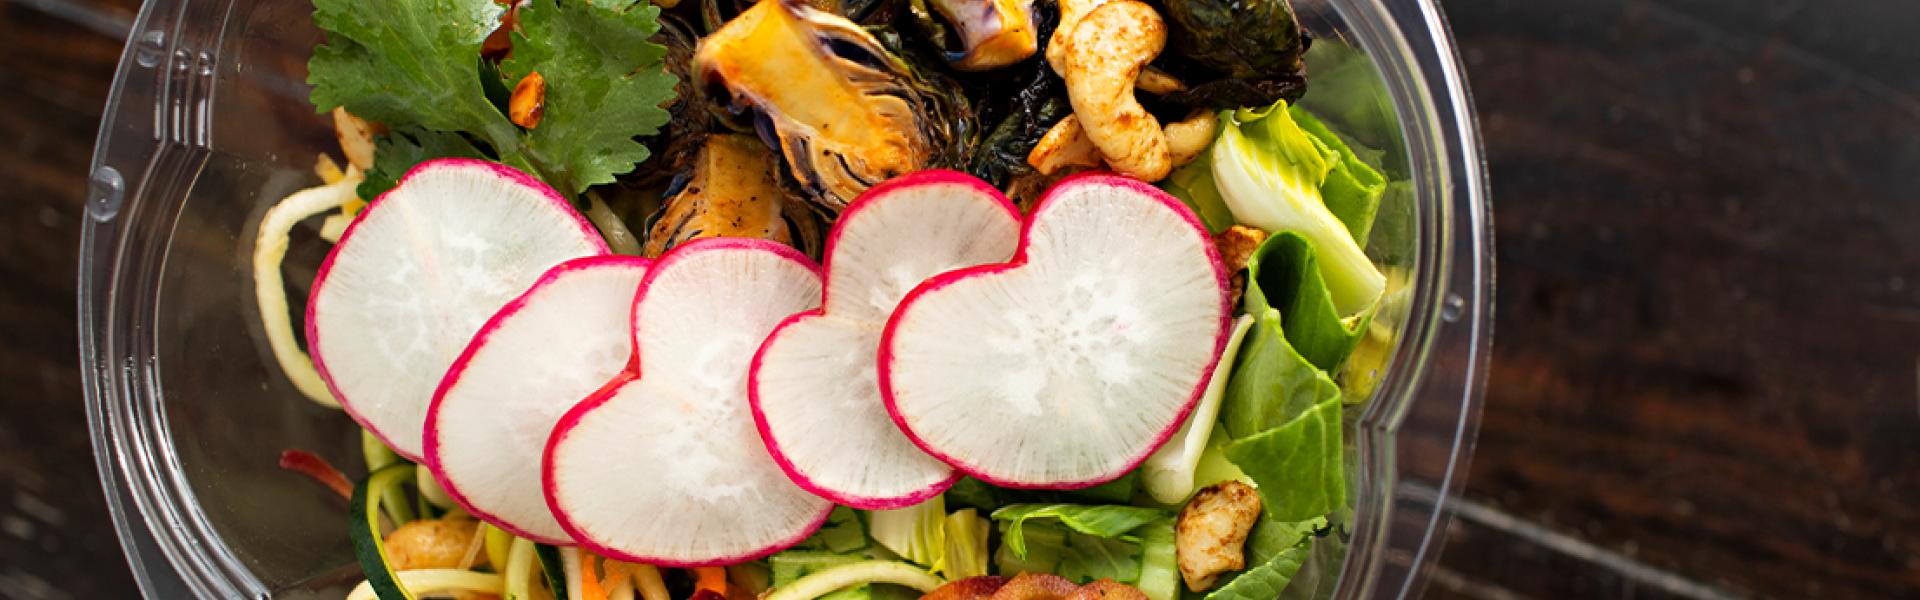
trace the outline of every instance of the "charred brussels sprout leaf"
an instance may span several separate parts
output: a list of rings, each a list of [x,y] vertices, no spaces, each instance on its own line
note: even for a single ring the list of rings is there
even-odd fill
[[[1162,62],[1162,69],[1177,73],[1190,83],[1188,89],[1166,95],[1160,101],[1180,107],[1222,109],[1267,106],[1281,100],[1293,102],[1306,91],[1301,59],[1312,40],[1299,28],[1288,0],[1166,0],[1165,12],[1171,27],[1171,51]]]
[[[1034,170],[1027,162],[1027,156],[1045,133],[1058,121],[1071,113],[1072,109],[1064,91],[1064,84],[1042,60],[1031,62],[1030,75],[1024,79],[1026,84],[1010,94],[1011,100],[993,114],[997,120],[973,154],[966,170],[1004,190],[1010,188],[1013,180],[1031,174]]]
[[[701,42],[694,58],[695,78],[702,91],[719,96],[724,107],[737,114],[752,113],[762,138],[782,156],[789,174],[806,198],[829,213],[836,213],[862,191],[888,178],[927,168],[958,164],[969,134],[970,115],[957,86],[937,86],[888,49],[871,33],[843,17],[823,12],[796,0],[771,0],[758,3]]]
[[[1167,0],[1166,5],[1167,16],[1172,25],[1172,44],[1175,51],[1204,66],[1236,79],[1260,79],[1298,71],[1306,42],[1287,0]]]

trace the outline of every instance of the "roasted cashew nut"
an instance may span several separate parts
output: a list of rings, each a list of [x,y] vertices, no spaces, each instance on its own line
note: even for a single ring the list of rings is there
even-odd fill
[[[1028,164],[1044,175],[1052,175],[1065,169],[1079,167],[1101,167],[1105,162],[1098,149],[1094,146],[1076,117],[1070,114],[1063,118],[1045,133],[1027,157]]]
[[[1218,117],[1214,111],[1199,108],[1182,121],[1167,124],[1163,130],[1167,140],[1173,166],[1178,167],[1190,163],[1213,142],[1218,130]]]
[[[1065,76],[1068,47],[1068,39],[1084,16],[1097,7],[1110,0],[1058,0],[1059,20],[1046,48],[1045,55],[1047,61],[1057,75]]]
[[[1144,181],[1156,181],[1165,177],[1173,167],[1167,140],[1158,120],[1146,111],[1134,96],[1134,83],[1142,68],[1164,49],[1168,33],[1163,19],[1149,6],[1136,0],[1115,0],[1091,9],[1069,34],[1064,78],[1074,113],[1090,139],[1116,172]]]

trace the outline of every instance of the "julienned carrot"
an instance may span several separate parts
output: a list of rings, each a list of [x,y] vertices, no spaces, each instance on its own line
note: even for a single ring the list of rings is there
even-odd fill
[[[351,499],[354,487],[350,480],[325,460],[311,453],[295,449],[288,449],[283,451],[279,459],[279,467],[304,474],[333,490],[345,499]]]
[[[606,592],[598,575],[594,563],[597,556],[583,551],[580,555],[580,584],[582,600],[608,600]]]
[[[695,591],[693,596],[694,600],[722,600],[727,598],[728,585],[725,568],[716,566],[696,567],[693,570],[695,577]],[[715,596],[709,599],[702,599],[703,592],[711,592]]]

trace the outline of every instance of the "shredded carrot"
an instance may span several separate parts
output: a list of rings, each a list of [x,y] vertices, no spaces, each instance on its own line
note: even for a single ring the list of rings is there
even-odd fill
[[[727,598],[728,584],[724,567],[710,566],[708,567],[697,567],[693,569],[696,580],[694,598],[701,598],[703,592],[710,592],[716,595],[718,600]]]
[[[596,558],[593,554],[582,551],[580,555],[580,584],[582,600],[607,600],[607,594],[596,571],[594,564]]]
[[[348,478],[322,458],[311,453],[295,449],[288,449],[283,451],[278,463],[281,468],[301,473],[330,488],[344,498],[351,499],[354,487]]]

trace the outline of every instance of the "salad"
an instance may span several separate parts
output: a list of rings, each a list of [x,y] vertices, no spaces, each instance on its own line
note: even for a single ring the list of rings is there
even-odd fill
[[[367,473],[354,480],[311,453],[291,448],[280,463],[331,487],[349,503],[347,530],[366,579],[347,597],[617,600],[886,600],[1244,599],[1325,595],[1343,556],[1349,508],[1343,416],[1369,396],[1391,334],[1373,318],[1406,278],[1365,252],[1387,182],[1372,151],[1301,107],[1310,42],[1285,0],[428,0],[405,2],[314,0],[314,20],[327,34],[308,62],[313,106],[335,126],[341,159],[319,155],[316,186],[285,197],[261,218],[253,274],[268,344],[296,390],[360,424]],[[330,249],[300,306],[290,306],[281,264],[298,228],[313,226]]]

